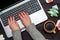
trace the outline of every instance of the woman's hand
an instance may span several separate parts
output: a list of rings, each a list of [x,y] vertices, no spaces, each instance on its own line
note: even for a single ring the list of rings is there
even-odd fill
[[[20,29],[18,24],[13,16],[11,16],[8,18],[8,22],[10,29],[11,27],[11,30],[15,31]]]
[[[25,27],[27,27],[32,23],[28,14],[28,12],[26,12],[22,11],[18,14],[20,19]]]

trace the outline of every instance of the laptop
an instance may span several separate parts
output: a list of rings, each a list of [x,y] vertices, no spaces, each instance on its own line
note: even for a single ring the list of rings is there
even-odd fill
[[[42,6],[40,2],[38,1],[40,0],[0,0],[0,21],[3,27],[8,38],[12,37],[12,32],[7,22],[7,18],[10,16],[14,16],[15,17],[17,22],[19,25],[21,29],[21,32],[25,31],[26,29],[19,19],[18,15],[19,11],[24,10],[24,11],[28,11],[30,17],[33,24],[34,23],[36,25],[43,22],[47,20],[48,18],[45,12],[44,11]]]

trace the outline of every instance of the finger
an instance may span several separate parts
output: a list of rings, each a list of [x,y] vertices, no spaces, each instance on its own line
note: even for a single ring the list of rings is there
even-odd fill
[[[26,16],[26,12],[22,11],[24,16]]]
[[[23,12],[21,12],[23,11],[19,12],[19,15],[18,13],[19,18],[24,18]]]
[[[10,20],[12,23],[13,18],[12,20],[12,16],[10,16]]]
[[[26,13],[28,15],[29,15],[27,11]]]
[[[27,13],[26,11],[26,15],[29,17],[28,11]]]
[[[23,16],[19,13],[18,15],[20,19],[22,17]]]
[[[8,17],[8,24],[10,24],[10,19]]]
[[[14,15],[12,18],[13,21],[16,21]]]
[[[21,12],[21,10],[18,14],[18,15],[20,19],[20,14],[22,17]]]
[[[23,14],[25,14],[24,11],[21,11],[21,16],[24,17],[26,16]]]
[[[23,21],[23,16],[22,18],[21,14],[18,14],[18,15],[21,21],[22,19]]]

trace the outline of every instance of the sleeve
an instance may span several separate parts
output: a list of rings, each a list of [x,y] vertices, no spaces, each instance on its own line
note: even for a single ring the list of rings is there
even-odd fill
[[[29,33],[33,39],[34,40],[46,40],[42,34],[37,30],[35,25],[33,23],[29,25],[26,29]]]
[[[21,35],[21,31],[19,30],[15,30],[17,31],[12,31],[13,39],[16,40],[22,40]]]

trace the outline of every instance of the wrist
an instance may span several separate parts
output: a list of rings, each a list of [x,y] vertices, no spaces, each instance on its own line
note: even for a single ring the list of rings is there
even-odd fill
[[[21,29],[19,28],[14,28],[16,29],[12,29],[12,31],[16,31]]]
[[[29,25],[33,24],[31,23],[30,23],[25,26],[28,27],[29,27]]]
[[[36,26],[32,23],[27,27],[26,28],[26,29],[29,33],[31,31],[35,31],[36,30]]]
[[[32,23],[25,28],[28,28],[33,27],[34,24],[35,27],[34,23]]]

